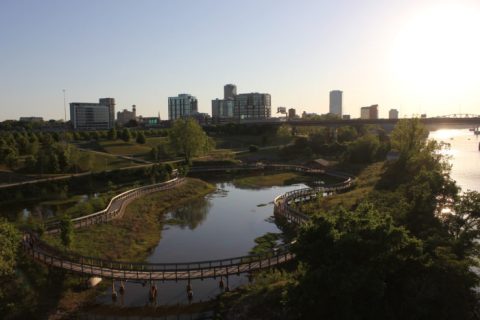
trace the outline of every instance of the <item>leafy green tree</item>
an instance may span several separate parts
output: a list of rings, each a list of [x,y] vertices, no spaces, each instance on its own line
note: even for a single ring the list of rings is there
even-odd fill
[[[427,138],[428,140],[428,131],[421,123],[419,119],[400,119],[391,134],[391,141],[392,149],[398,151],[400,154],[400,158],[404,161],[415,156],[428,147]]]
[[[20,235],[16,228],[4,218],[0,218],[0,241],[1,245],[0,252],[0,278],[14,274],[16,263],[17,251],[19,247],[20,241]]]
[[[145,144],[146,142],[146,138],[144,132],[140,132],[137,134],[136,141],[139,144]]]
[[[287,125],[281,125],[277,130],[276,135],[278,140],[283,143],[286,143],[292,140],[292,136],[291,127]]]
[[[186,163],[190,165],[192,157],[201,155],[206,153],[213,148],[214,144],[212,140],[208,137],[199,124],[194,119],[189,118],[185,119],[179,119],[175,121],[170,131],[169,138],[169,145],[172,150],[179,154],[183,155]]]
[[[461,195],[458,201],[456,201],[451,211],[444,212],[442,216],[444,222],[448,228],[448,231],[452,238],[455,253],[462,258],[466,258],[470,256],[477,256],[479,252],[479,246],[476,241],[480,238],[480,193],[476,191],[468,191]]]
[[[117,139],[117,130],[115,128],[111,128],[108,132],[108,139],[113,141]]]
[[[357,130],[353,127],[349,126],[342,126],[337,129],[337,138],[339,142],[346,142],[353,141],[358,137],[358,133]]]
[[[380,147],[380,143],[378,137],[368,134],[359,138],[353,142],[349,144],[346,153],[346,160],[350,162],[357,163],[370,163],[380,158],[378,152]]]
[[[132,136],[130,130],[128,128],[124,128],[122,131],[121,138],[123,141],[128,142],[129,142]]]
[[[73,241],[74,231],[74,226],[72,221],[68,215],[64,215],[60,220],[60,236],[62,243],[66,249],[70,247]]]
[[[338,209],[330,214],[318,214],[312,222],[301,230],[295,249],[301,267],[297,281],[288,291],[287,305],[293,318],[302,319],[469,319],[472,315],[477,301],[472,289],[478,281],[467,260],[459,260],[447,246],[437,244],[434,252],[429,252],[428,245],[413,236],[403,226],[396,226],[390,215],[381,213],[370,204],[364,202],[354,212]]]

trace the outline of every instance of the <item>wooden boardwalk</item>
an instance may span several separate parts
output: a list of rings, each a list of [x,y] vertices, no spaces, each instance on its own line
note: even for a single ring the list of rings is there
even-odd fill
[[[290,252],[290,244],[280,247],[261,255],[251,255],[226,259],[179,263],[142,263],[111,261],[82,256],[61,251],[40,240],[34,233],[24,232],[22,244],[25,252],[39,262],[46,265],[85,275],[122,280],[159,281],[173,281],[225,277],[271,268],[285,263],[295,258],[294,254]],[[343,182],[332,185],[294,190],[274,198],[274,213],[282,216],[292,223],[303,224],[310,220],[309,216],[292,207],[291,204],[338,192],[344,191],[352,187],[354,183],[353,177],[340,173],[332,173],[333,176],[346,178]],[[184,178],[175,178],[166,182],[132,189],[115,196],[104,210],[72,220],[76,228],[89,226],[98,223],[103,223],[122,216],[127,205],[135,199],[147,194],[174,188],[184,182]],[[286,165],[269,165],[268,169],[281,170],[294,170],[313,174],[320,173],[329,174],[321,170],[314,170],[306,167]],[[59,223],[55,221],[46,225],[48,233],[59,233]],[[227,171],[232,168],[221,168]],[[205,172],[212,171],[209,167]],[[218,171],[220,168],[212,168]],[[262,166],[263,170],[267,166]],[[256,165],[255,169],[260,166]]]

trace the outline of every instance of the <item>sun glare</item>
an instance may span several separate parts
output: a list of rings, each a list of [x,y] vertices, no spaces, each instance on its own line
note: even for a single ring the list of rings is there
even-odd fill
[[[479,87],[480,83],[480,31],[480,6],[469,6],[457,4],[443,4],[419,12],[407,22],[398,35],[395,43],[392,63],[396,76],[409,91],[425,98],[430,98],[434,95],[441,98],[458,99]]]

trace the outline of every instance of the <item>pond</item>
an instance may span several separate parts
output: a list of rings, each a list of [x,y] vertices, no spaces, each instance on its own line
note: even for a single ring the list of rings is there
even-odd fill
[[[165,225],[160,242],[146,261],[154,263],[185,262],[219,259],[248,255],[250,250],[255,246],[254,239],[268,233],[282,233],[273,220],[273,200],[276,196],[292,190],[307,187],[303,182],[286,186],[278,186],[253,189],[234,185],[230,180],[215,181],[216,191],[203,198],[191,201],[184,206],[165,214]],[[188,300],[186,289],[187,282],[173,282],[157,283],[158,293],[156,304],[161,305],[184,304],[209,300],[215,298],[221,291],[218,278],[191,281],[194,294],[192,302]],[[116,302],[112,302],[110,289],[97,299],[99,303],[106,304],[115,304],[123,306],[143,306],[148,304],[148,283],[145,287],[139,283],[126,283],[126,294],[120,296]],[[229,285],[232,289],[242,284],[248,283],[247,275],[229,276]]]

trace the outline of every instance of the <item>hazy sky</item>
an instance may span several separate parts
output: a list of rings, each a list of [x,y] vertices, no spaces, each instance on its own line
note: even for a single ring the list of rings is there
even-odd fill
[[[272,112],[279,106],[294,107],[298,111],[328,113],[328,92],[333,89],[344,90],[344,112],[358,118],[360,106],[379,104],[381,117],[386,117],[389,108],[398,108],[401,116],[424,113],[430,116],[462,112],[480,114],[480,0],[405,0],[401,1],[373,0],[295,0],[245,0],[239,1],[215,0],[133,0],[129,1],[111,0],[80,1],[56,0],[0,0],[0,120],[29,116],[63,119],[63,96],[62,89],[66,89],[67,102],[95,102],[101,97],[115,97],[118,110],[137,104],[137,114],[153,116],[160,112],[163,119],[167,118],[167,97],[189,92],[199,98],[199,111],[211,113],[211,99],[223,97],[223,84],[236,83],[238,92],[264,92],[272,94]]]

